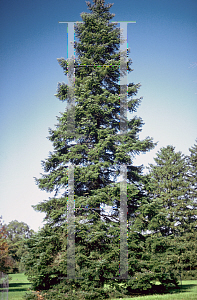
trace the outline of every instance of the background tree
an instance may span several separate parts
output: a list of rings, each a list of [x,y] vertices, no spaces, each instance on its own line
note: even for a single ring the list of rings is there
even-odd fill
[[[24,265],[22,261],[22,258],[27,252],[25,248],[25,240],[26,240],[31,237],[34,233],[35,232],[31,229],[29,227],[26,223],[17,221],[18,220],[14,220],[14,221],[9,222],[9,224],[5,226],[6,230],[6,240],[9,247],[9,254],[12,259],[13,263],[12,271],[13,273],[24,272]]]
[[[150,165],[150,180],[151,190],[149,193],[150,199],[155,202],[155,209],[157,209],[157,219],[153,217],[149,224],[148,229],[161,234],[163,236],[173,235],[174,236],[180,235],[184,231],[189,230],[189,224],[193,214],[190,206],[192,202],[187,193],[189,185],[187,178],[188,167],[184,156],[179,152],[175,152],[173,146],[168,146],[161,149],[156,158],[154,158],[156,165]]]
[[[165,284],[169,284],[170,278],[174,278],[175,283],[177,275],[180,271],[188,268],[195,259],[195,255],[196,247],[194,242],[196,234],[196,229],[195,214],[197,213],[193,205],[193,201],[190,195],[189,190],[190,183],[188,177],[189,167],[185,156],[175,151],[173,146],[168,146],[160,149],[155,159],[156,165],[150,165],[150,171],[146,178],[147,197],[139,209],[138,219],[136,223],[138,230],[140,229],[146,232],[146,241],[147,249],[150,254],[150,258],[151,272],[154,268],[162,278],[159,280]],[[162,274],[165,269],[166,279]],[[190,244],[190,249],[187,247]]]
[[[197,144],[193,144],[195,145],[190,148],[189,147],[190,154],[191,155],[187,156],[187,161],[189,168],[188,174],[189,182],[190,183],[189,186],[188,197],[193,201],[192,206],[194,210],[197,209]],[[193,218],[194,221],[196,221],[196,214]],[[197,143],[197,140],[196,141]]]
[[[179,257],[178,261],[179,263],[179,267],[182,273],[182,277],[185,279],[193,279],[197,277],[197,256],[196,258],[197,248],[196,242],[197,238],[197,145],[195,144],[189,149],[190,155],[186,157],[187,163],[189,168],[187,175],[189,186],[187,193],[188,198],[191,200],[190,208],[192,213],[190,219],[188,220],[191,230],[186,231],[182,239],[182,245],[183,245],[179,251]]]
[[[47,299],[55,299],[66,293],[68,298],[83,299],[109,297],[110,292],[104,290],[104,284],[109,284],[111,288],[122,289],[117,285],[118,280],[110,279],[119,276],[119,234],[120,183],[117,183],[117,178],[120,174],[120,165],[127,164],[128,196],[128,219],[133,219],[135,211],[140,204],[140,200],[143,194],[141,187],[142,167],[133,166],[133,157],[139,153],[148,151],[154,147],[152,139],[139,140],[139,133],[143,124],[142,119],[135,116],[127,121],[128,131],[126,135],[120,135],[120,127],[119,76],[120,54],[119,48],[120,32],[116,25],[108,22],[115,16],[108,11],[113,4],[105,5],[103,0],[93,0],[94,4],[87,3],[90,13],[81,13],[84,24],[76,24],[75,33],[79,40],[75,45],[77,56],[75,63],[75,121],[76,137],[68,131],[68,114],[66,110],[58,119],[58,123],[55,130],[50,129],[49,139],[53,142],[54,152],[42,163],[45,173],[37,182],[39,188],[48,192],[55,192],[55,196],[35,206],[35,209],[46,213],[45,220],[48,224],[36,235],[27,241],[28,253],[26,260],[27,273],[33,284],[34,289],[40,289],[47,293]],[[69,163],[75,164],[74,174],[75,216],[76,236],[75,234],[76,264],[77,275],[84,279],[66,279],[67,271],[66,263],[67,231],[66,215],[67,197],[67,185],[68,181],[67,170]],[[134,98],[140,86],[131,82],[128,86],[128,99],[127,103],[129,112],[134,113],[140,103],[140,99]],[[57,97],[62,101],[67,101],[68,86],[63,83],[58,86]],[[117,207],[110,216],[101,210],[101,203]],[[69,65],[69,61],[62,58],[58,61],[67,75]],[[135,267],[130,264],[129,273],[133,275]],[[130,58],[128,64],[128,72],[132,71]],[[114,67],[92,67],[110,64]],[[122,290],[120,295],[124,295]]]
[[[5,225],[2,224],[2,217],[0,217],[0,272],[7,273],[12,269],[12,260],[10,256],[9,257],[9,252],[8,250],[9,248],[6,237],[7,237],[7,234]]]

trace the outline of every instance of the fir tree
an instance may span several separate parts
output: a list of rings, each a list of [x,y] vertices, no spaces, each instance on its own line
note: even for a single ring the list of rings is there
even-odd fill
[[[187,157],[187,161],[189,166],[189,174],[188,174],[190,185],[189,193],[189,197],[193,200],[193,206],[196,210],[197,208],[197,204],[196,206],[197,200],[197,144],[193,144],[195,145],[190,148],[189,147],[190,154],[191,155]],[[197,143],[197,140],[196,141]]]
[[[188,223],[189,230],[186,231],[184,235],[180,238],[178,242],[179,246],[177,267],[181,272],[183,279],[192,279],[196,278],[197,270],[197,259],[196,255],[197,251],[197,247],[196,243],[197,237],[197,145],[195,144],[189,149],[190,155],[186,157],[188,168],[187,178],[189,186],[187,192],[187,196],[190,200],[190,207],[191,213],[187,221]]]
[[[133,219],[134,214],[139,205],[142,194],[141,187],[142,167],[133,166],[133,157],[140,153],[148,151],[154,147],[152,139],[148,137],[144,140],[140,140],[139,136],[143,123],[141,118],[134,116],[127,122],[128,132],[124,135],[120,135],[120,98],[119,76],[120,54],[119,47],[121,32],[114,24],[108,22],[115,16],[109,12],[112,4],[104,5],[104,0],[94,0],[93,6],[87,1],[88,9],[92,12],[80,14],[84,23],[76,25],[75,31],[79,41],[75,46],[77,56],[75,62],[75,135],[68,130],[68,113],[67,109],[58,119],[58,123],[55,130],[50,129],[49,139],[53,142],[54,150],[43,163],[45,173],[37,182],[40,189],[49,192],[55,191],[55,196],[35,206],[35,210],[47,213],[45,219],[47,223],[40,232],[27,242],[29,254],[26,258],[27,273],[33,284],[34,289],[44,290],[47,294],[47,299],[61,299],[62,295],[77,299],[108,298],[111,290],[104,290],[104,283],[121,290],[114,277],[119,277],[119,241],[120,231],[119,227],[120,189],[120,183],[117,183],[117,178],[120,174],[120,165],[127,165],[128,197],[128,221]],[[66,279],[67,271],[66,259],[67,235],[66,209],[67,205],[67,185],[68,181],[67,168],[71,162],[74,166],[75,222],[76,276],[84,279]],[[142,100],[135,97],[141,84],[129,83],[128,88],[128,98],[127,103],[129,112],[134,113]],[[68,101],[68,86],[63,83],[58,85],[57,96],[61,101]],[[110,216],[101,210],[101,203],[117,207]],[[66,75],[69,67],[69,61],[62,58],[58,60]],[[129,265],[129,274],[133,274],[135,266]],[[131,65],[132,61],[128,59],[128,72],[132,72]]]
[[[188,168],[185,156],[179,152],[175,152],[173,146],[168,146],[161,149],[156,158],[154,158],[156,165],[150,165],[150,191],[149,195],[152,200],[151,206],[154,202],[154,206],[157,213],[154,218],[149,217],[149,224],[148,229],[165,236],[171,235],[176,236],[180,235],[185,231],[190,230],[188,225],[193,213],[190,207],[191,203],[191,200],[188,196],[188,191],[189,183],[187,179]]]
[[[156,165],[151,164],[149,169],[150,171],[146,178],[145,182],[147,194],[139,210],[138,218],[135,224],[136,228],[146,233],[146,250],[149,254],[149,262],[150,270],[155,273],[155,276],[163,285],[176,284],[178,278],[179,272],[188,268],[194,260],[195,246],[192,242],[196,234],[195,211],[190,191],[190,183],[188,179],[189,167],[185,156],[179,152],[175,152],[174,146],[169,146],[161,148],[155,159]],[[190,251],[188,248],[188,240],[193,237],[190,242]]]

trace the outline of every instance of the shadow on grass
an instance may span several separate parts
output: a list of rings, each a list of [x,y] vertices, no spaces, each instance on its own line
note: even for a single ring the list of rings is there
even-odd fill
[[[27,291],[27,289],[30,285],[30,283],[10,283],[9,286],[9,292],[18,292]],[[25,287],[26,286],[28,287]]]
[[[180,284],[177,288],[173,288],[169,289],[174,293],[187,292],[189,292],[187,291],[191,289],[195,286],[197,286],[197,284],[193,283],[195,284],[184,284],[181,286]]]
[[[182,293],[190,291],[194,286],[197,286],[197,284],[193,283],[195,284],[183,284],[182,286],[180,285],[176,287],[167,288],[163,287],[160,285],[155,285],[150,289],[146,291],[135,291],[135,292],[131,290],[129,294],[129,296],[143,296],[147,295],[164,294],[171,294]]]

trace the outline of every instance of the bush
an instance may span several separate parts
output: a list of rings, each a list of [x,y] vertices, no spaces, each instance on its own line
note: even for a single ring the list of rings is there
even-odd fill
[[[197,280],[197,270],[189,270],[187,271],[183,271],[181,274],[181,279],[184,280]]]
[[[126,296],[126,295],[123,290],[121,291],[115,290],[109,287],[106,291],[102,288],[95,288],[84,290],[78,289],[80,290],[68,290],[67,288],[63,289],[62,287],[58,286],[57,285],[56,289],[51,289],[42,291],[30,292],[26,293],[24,297],[25,300],[63,300],[61,299],[71,300],[75,299],[76,300],[90,300],[95,299],[101,300],[121,297]]]
[[[135,291],[145,291],[151,289],[153,285],[154,284],[150,282],[153,281],[154,281],[155,277],[154,274],[150,273],[143,273],[137,272],[129,281],[128,279],[127,286],[127,290],[129,294]]]

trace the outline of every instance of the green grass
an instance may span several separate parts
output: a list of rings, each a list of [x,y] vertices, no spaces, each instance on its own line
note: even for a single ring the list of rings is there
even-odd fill
[[[179,289],[173,289],[166,294],[161,295],[159,294],[153,295],[141,296],[126,298],[122,298],[110,299],[113,300],[117,300],[121,299],[126,300],[168,300],[197,300],[197,280],[188,280],[186,281],[182,281],[182,289],[180,284],[179,286]]]
[[[22,300],[23,295],[25,295],[25,293],[30,286],[31,285],[27,278],[24,274],[10,274],[8,275],[12,277],[12,280],[9,281],[9,288],[8,299],[11,300]]]
[[[120,300],[118,299],[127,300],[180,300],[197,300],[197,280],[188,280],[182,282],[182,289],[180,285],[178,289],[173,289],[166,294],[160,295],[161,294],[144,296],[120,298],[112,299],[110,300]],[[9,282],[9,300],[20,300],[24,299],[22,298],[25,293],[30,286],[31,285],[27,278],[24,274],[11,274],[9,275],[13,278]]]

